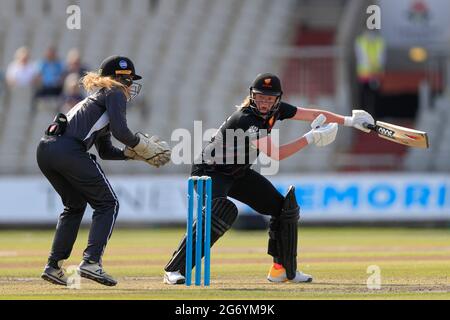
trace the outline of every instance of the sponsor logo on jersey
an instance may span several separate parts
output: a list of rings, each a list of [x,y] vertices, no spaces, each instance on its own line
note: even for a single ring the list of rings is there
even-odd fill
[[[256,126],[252,126],[248,129],[248,133],[257,133],[259,130],[260,129]]]

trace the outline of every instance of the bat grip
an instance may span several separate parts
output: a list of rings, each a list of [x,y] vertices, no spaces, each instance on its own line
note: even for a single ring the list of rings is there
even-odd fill
[[[373,125],[369,123],[364,123],[363,126],[368,129],[373,130],[375,131],[376,129],[376,125]]]

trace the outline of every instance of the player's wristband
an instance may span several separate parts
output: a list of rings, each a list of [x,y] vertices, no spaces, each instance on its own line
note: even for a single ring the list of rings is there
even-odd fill
[[[351,127],[353,126],[353,117],[347,116],[345,117],[344,118],[344,126]]]
[[[312,144],[314,141],[314,135],[312,131],[311,131],[307,133],[303,136],[303,137],[307,140],[308,144]]]

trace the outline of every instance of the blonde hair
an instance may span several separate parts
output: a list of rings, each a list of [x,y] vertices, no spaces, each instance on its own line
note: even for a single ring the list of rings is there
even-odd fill
[[[246,108],[250,106],[250,96],[248,96],[240,103],[242,104],[235,106],[239,109],[243,109]]]
[[[129,94],[127,86],[112,78],[108,76],[101,76],[95,72],[88,72],[85,76],[80,79],[81,84],[87,92],[92,92],[99,89],[103,88],[110,89],[114,87],[120,88],[128,99],[130,98],[130,94]]]

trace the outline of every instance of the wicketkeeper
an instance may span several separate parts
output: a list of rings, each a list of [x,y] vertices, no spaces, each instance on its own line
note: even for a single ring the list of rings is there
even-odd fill
[[[67,278],[62,268],[63,261],[69,258],[87,205],[88,204],[94,209],[87,247],[84,252],[82,261],[78,268],[80,275],[110,287],[117,284],[116,280],[105,272],[102,265],[102,256],[115,224],[119,208],[118,199],[94,155],[87,152],[94,144],[101,159],[109,160],[124,160],[131,159],[144,161],[155,167],[163,166],[170,161],[171,152],[168,144],[155,136],[150,137],[141,133],[133,134],[127,126],[126,117],[127,102],[134,98],[140,91],[141,85],[133,82],[142,78],[136,74],[132,61],[126,57],[112,56],[103,61],[98,72],[88,73],[82,80],[83,87],[92,94],[75,106],[65,115],[59,114],[48,128],[37,149],[37,159],[40,169],[61,197],[65,209],[59,218],[48,262],[42,274],[42,278],[55,284],[67,285]],[[126,146],[123,150],[112,145],[111,135]]]
[[[267,73],[258,75],[251,86],[249,95],[238,108],[221,126],[207,146],[203,149],[201,163],[192,165],[192,176],[206,175],[212,177],[212,213],[211,246],[230,228],[238,215],[237,207],[226,197],[231,197],[248,205],[258,213],[271,216],[269,228],[268,254],[273,257],[273,264],[266,279],[272,282],[281,282],[290,281],[298,283],[312,281],[312,277],[297,270],[297,240],[299,213],[300,209],[296,200],[294,187],[292,185],[285,196],[279,193],[269,180],[251,168],[253,162],[261,151],[276,160],[283,160],[311,144],[322,147],[332,143],[335,139],[339,124],[353,127],[366,132],[371,132],[362,125],[366,123],[373,124],[374,120],[370,114],[361,110],[353,110],[352,117],[346,117],[322,110],[296,107],[282,101],[282,88],[279,78],[272,74]],[[294,120],[313,121],[312,130],[290,143],[278,146],[271,140],[270,133],[275,123],[287,119]],[[164,282],[168,284],[185,284],[186,235],[182,240],[165,268]],[[246,132],[244,145],[236,145],[235,140],[227,141],[227,130]],[[245,156],[244,164],[235,161]],[[196,265],[193,252],[192,266]]]

